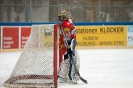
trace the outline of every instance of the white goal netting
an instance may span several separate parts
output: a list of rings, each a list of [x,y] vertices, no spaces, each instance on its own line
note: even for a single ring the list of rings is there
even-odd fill
[[[56,88],[57,84],[57,76],[58,54],[58,45],[57,47],[58,39],[58,29],[57,25],[49,24],[47,25],[33,25],[32,28],[30,35],[24,48],[13,70],[9,78],[5,81],[4,86],[9,87],[13,87],[11,88],[17,87],[21,88],[19,87],[25,88],[23,87],[30,88],[28,87],[49,88]]]

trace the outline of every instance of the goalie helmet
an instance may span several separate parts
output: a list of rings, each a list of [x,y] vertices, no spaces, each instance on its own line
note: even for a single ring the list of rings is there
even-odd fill
[[[71,13],[66,11],[67,10],[62,10],[64,11],[61,11],[58,17],[58,20],[63,21],[70,19],[73,20],[74,19],[71,15]]]

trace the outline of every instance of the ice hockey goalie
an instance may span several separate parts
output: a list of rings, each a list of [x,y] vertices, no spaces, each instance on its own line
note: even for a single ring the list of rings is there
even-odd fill
[[[77,52],[77,50],[75,50],[76,44],[76,31],[74,26],[72,22],[73,18],[71,15],[71,13],[70,13],[65,10],[64,10],[62,11],[61,11],[58,17],[58,19],[60,22],[59,27],[60,25],[60,31],[59,35],[60,33],[59,44],[59,58],[60,68],[58,72],[58,78],[59,82],[65,82],[72,83],[76,84],[79,79],[79,78],[76,73],[76,70],[79,70],[80,63],[79,62],[79,56]]]

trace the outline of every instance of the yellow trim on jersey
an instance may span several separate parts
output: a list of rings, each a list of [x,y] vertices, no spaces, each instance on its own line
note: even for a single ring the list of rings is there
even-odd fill
[[[71,30],[68,28],[64,28],[64,32],[67,32]]]

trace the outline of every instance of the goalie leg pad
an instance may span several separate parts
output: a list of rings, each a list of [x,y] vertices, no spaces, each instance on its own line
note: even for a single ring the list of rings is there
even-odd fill
[[[72,79],[71,75],[72,69],[72,54],[68,54],[70,55],[69,64],[69,69],[68,76],[71,81]]]
[[[63,60],[60,66],[59,73],[58,71],[58,76],[62,77],[63,78],[67,78],[68,70],[69,66],[69,62],[68,59],[64,59],[66,60]]]
[[[79,58],[77,56],[77,51],[74,57],[71,52],[71,54],[69,54],[70,61],[69,59],[69,70],[68,75],[69,79],[75,81],[76,83],[79,79],[79,77],[76,72],[74,64],[76,65],[77,70],[79,70],[79,63],[77,63]]]

